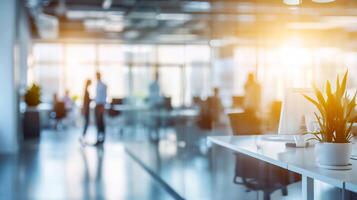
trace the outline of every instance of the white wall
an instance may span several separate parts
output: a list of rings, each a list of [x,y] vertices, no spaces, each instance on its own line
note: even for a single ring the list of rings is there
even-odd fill
[[[16,56],[17,61],[15,63],[15,47],[17,35],[17,0],[1,0],[0,3],[0,75],[0,145],[0,154],[9,153],[16,153],[18,149],[18,137],[19,133],[18,128],[18,98],[17,99],[18,83],[16,80],[21,80],[20,73],[20,69],[17,64],[20,57],[19,52]]]

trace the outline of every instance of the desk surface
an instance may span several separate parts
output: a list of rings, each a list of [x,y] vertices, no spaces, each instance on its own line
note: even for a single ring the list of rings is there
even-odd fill
[[[215,136],[213,137],[209,137],[209,140],[216,144],[234,151],[242,153],[255,158],[289,170],[327,183],[342,188],[346,187],[346,189],[357,192],[357,160],[351,160],[352,170],[329,170],[318,167],[315,161],[314,147],[302,148],[293,148],[285,147],[285,141],[279,140],[271,140],[265,139],[272,136]],[[357,145],[353,144],[354,154],[357,154]]]

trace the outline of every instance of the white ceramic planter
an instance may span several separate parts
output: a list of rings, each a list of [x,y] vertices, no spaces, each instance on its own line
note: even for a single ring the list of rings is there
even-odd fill
[[[315,146],[315,153],[317,161],[319,164],[329,166],[345,166],[349,164],[352,151],[352,143],[316,143]]]

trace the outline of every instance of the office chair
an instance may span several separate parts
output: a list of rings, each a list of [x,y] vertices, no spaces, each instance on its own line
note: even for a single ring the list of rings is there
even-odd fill
[[[164,97],[163,100],[163,108],[167,110],[172,110],[173,109],[172,104],[171,97]]]
[[[232,96],[232,107],[235,108],[242,108],[244,103],[244,96]]]
[[[107,112],[108,114],[108,119],[107,117],[108,125],[108,126],[113,128],[114,129],[118,129],[119,134],[122,135],[124,130],[122,126],[119,126],[124,124],[123,122],[124,120],[122,112],[115,109],[115,106],[118,105],[123,105],[124,101],[122,98],[113,98],[110,104],[110,106]]]
[[[60,123],[63,127],[63,121],[67,116],[67,112],[66,107],[64,102],[60,101],[55,103],[53,110],[50,115],[50,118],[54,120],[55,122],[54,129],[57,131]]]
[[[244,185],[249,191],[251,190],[255,191],[262,190],[264,194],[264,200],[270,200],[270,194],[279,189],[281,189],[284,196],[288,195],[287,185],[297,180],[290,181],[289,178],[290,175],[288,171],[276,166],[274,166],[263,161],[257,160],[248,156],[239,153],[235,153],[236,156],[235,173],[233,180],[234,183]],[[240,113],[232,113],[228,114],[233,134],[236,135],[256,135],[261,134],[260,124],[261,124],[260,120],[256,117],[254,113],[246,112]],[[243,181],[237,181],[239,177]]]

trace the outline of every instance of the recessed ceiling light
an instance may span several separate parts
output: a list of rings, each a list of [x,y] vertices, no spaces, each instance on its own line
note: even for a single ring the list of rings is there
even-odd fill
[[[190,14],[180,13],[161,13],[155,17],[157,18],[155,19],[162,20],[178,20],[187,21],[192,19],[192,16]]]
[[[185,4],[184,5],[184,9],[188,11],[209,11],[211,8],[211,6],[209,2],[192,1],[190,2],[189,2]]]
[[[109,9],[110,8],[112,4],[112,0],[104,0],[102,4],[102,8],[105,9]]]
[[[138,31],[134,30],[127,30],[129,31],[125,31],[123,35],[125,37],[123,38],[129,39],[133,39],[139,36],[140,34]]]
[[[74,20],[78,20],[92,18],[101,18],[106,17],[107,13],[108,12],[100,11],[93,11],[75,10],[68,10],[66,13],[66,17],[69,19]]]
[[[318,3],[328,3],[336,1],[334,0],[312,0],[313,2]]]
[[[283,0],[284,4],[291,5],[298,5],[302,3],[302,0]]]

